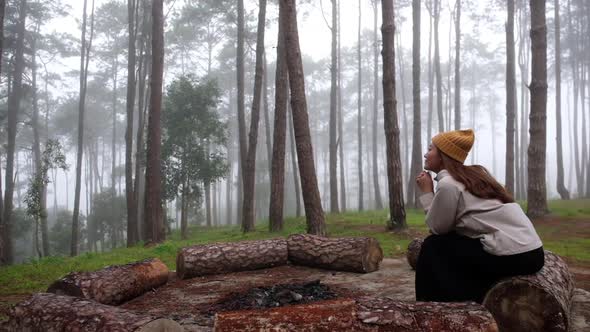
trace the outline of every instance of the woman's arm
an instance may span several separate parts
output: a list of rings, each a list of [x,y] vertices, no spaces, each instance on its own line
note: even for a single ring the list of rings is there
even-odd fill
[[[420,201],[426,213],[426,222],[433,234],[446,234],[454,229],[456,221],[456,214],[460,196],[460,189],[451,183],[439,182],[436,193],[427,193],[420,196]]]

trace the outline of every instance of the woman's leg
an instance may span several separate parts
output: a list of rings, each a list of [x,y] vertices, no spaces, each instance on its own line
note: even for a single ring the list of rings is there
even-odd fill
[[[473,273],[464,263],[461,259],[457,259],[456,252],[464,252],[473,251],[473,247],[477,246],[479,241],[459,236],[453,233],[443,235],[432,235],[426,238],[421,248],[416,268],[416,299],[419,301],[432,301],[443,302],[464,301],[473,300],[473,290],[477,287],[477,283],[473,283]]]

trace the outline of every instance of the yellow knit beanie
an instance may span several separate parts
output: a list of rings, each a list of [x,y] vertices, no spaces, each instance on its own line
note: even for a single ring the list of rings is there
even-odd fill
[[[438,149],[453,159],[462,163],[464,162],[474,143],[474,133],[472,129],[467,129],[465,130],[457,130],[440,133],[434,137],[433,136],[432,142]]]

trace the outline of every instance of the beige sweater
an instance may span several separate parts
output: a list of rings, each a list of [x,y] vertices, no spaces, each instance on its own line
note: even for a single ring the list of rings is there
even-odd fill
[[[459,234],[473,238],[479,238],[483,245],[483,249],[487,252],[494,255],[511,255],[526,252],[541,247],[542,243],[531,222],[517,203],[504,203],[496,199],[484,199],[477,197],[466,191],[464,185],[453,178],[446,170],[441,170],[435,179],[438,183],[435,193],[426,193],[420,196],[420,201],[426,213],[426,222],[433,234],[445,234],[454,230]]]

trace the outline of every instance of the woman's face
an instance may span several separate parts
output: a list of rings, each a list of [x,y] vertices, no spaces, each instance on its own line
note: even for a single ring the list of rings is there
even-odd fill
[[[442,159],[441,155],[435,145],[431,144],[430,144],[427,152],[424,156],[425,160],[424,165],[424,169],[437,173],[441,170],[442,170]]]

